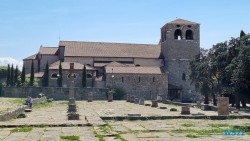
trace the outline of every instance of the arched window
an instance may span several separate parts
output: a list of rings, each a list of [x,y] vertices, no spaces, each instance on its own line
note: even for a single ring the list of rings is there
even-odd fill
[[[141,65],[137,64],[134,66],[138,67]]]
[[[92,75],[88,73],[87,75],[86,73],[87,78],[92,78]]]
[[[153,77],[153,82],[155,82],[155,77]]]
[[[57,74],[58,75],[57,73],[53,73],[51,76],[52,79],[57,79],[58,78]]]
[[[182,33],[180,29],[176,29],[178,30],[175,30],[174,36],[174,40],[175,39],[181,40],[182,38]]]
[[[186,40],[193,40],[193,34],[192,30],[187,30],[186,33]]]

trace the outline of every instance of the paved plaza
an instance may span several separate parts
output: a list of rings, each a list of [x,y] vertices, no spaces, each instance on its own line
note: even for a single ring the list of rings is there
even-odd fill
[[[102,120],[101,117],[110,116],[110,117],[121,116],[126,116],[129,114],[141,114],[141,116],[180,116],[181,107],[170,104],[165,104],[159,103],[159,107],[167,107],[167,109],[154,108],[147,106],[130,103],[123,101],[116,101],[112,102],[102,101],[95,101],[91,102],[81,101],[76,101],[78,112],[80,115],[80,120],[67,120],[67,101],[55,101],[51,103],[41,104],[34,106],[31,113],[26,113],[26,118],[15,118],[8,121],[0,121],[0,140],[7,141],[17,141],[21,140],[26,141],[55,141],[66,140],[68,139],[63,137],[69,137],[74,136],[79,138],[76,140],[91,141],[96,141],[100,140],[113,141],[119,140],[124,141],[166,141],[170,140],[175,141],[182,140],[205,140],[209,141],[211,140],[215,141],[220,140],[250,140],[248,129],[247,128],[244,135],[224,135],[224,131],[234,129],[235,126],[242,127],[250,127],[250,119],[212,120],[208,118],[200,119],[177,119],[153,120],[137,120],[133,121],[129,120],[124,120],[120,121],[114,120]],[[191,107],[190,110],[192,115],[199,112],[209,116],[217,115],[217,112],[211,111],[203,111],[197,108]],[[5,103],[9,102],[2,102],[0,106],[7,108],[12,106]],[[247,112],[241,112],[236,115],[249,115]],[[170,112],[170,108],[176,108],[178,112]],[[12,101],[9,99],[0,98],[0,101]],[[150,103],[150,101],[146,101],[146,103]],[[20,128],[20,132],[16,130]],[[26,129],[28,131],[21,131]]]

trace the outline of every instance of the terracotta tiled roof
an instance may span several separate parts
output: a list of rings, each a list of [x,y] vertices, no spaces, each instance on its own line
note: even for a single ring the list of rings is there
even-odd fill
[[[38,73],[34,73],[34,77],[37,78],[42,78],[44,74],[44,72],[36,72]],[[30,77],[30,74],[27,74],[24,76],[29,77]]]
[[[163,73],[160,67],[106,67],[105,70],[106,68],[106,73],[115,73],[113,74],[118,73],[133,74],[161,74]]]
[[[197,23],[186,20],[178,18],[178,19],[172,21],[169,23],[178,24],[199,24]]]
[[[40,47],[39,53],[41,54],[50,55],[55,55],[57,53],[58,49],[58,47]]]
[[[117,43],[96,42],[87,42],[67,41],[60,41],[58,46],[65,46],[65,56],[72,56],[101,57],[124,57],[145,58],[159,58],[161,53],[161,49],[160,45],[152,44],[137,44]]]
[[[102,67],[106,66],[113,67],[133,67],[136,65],[132,64],[125,64],[117,62],[112,62],[110,63],[94,63],[94,67]]]
[[[58,61],[54,63],[49,66],[49,69],[52,70],[58,70],[59,68],[60,61]],[[62,65],[62,69],[65,70],[69,70],[70,68],[70,63],[73,63],[71,62],[62,62],[61,65]],[[79,63],[74,62],[74,69],[77,70],[82,70],[84,66],[85,65],[83,65]],[[86,65],[86,70],[96,70],[94,68]]]
[[[22,60],[35,60],[37,56],[37,54],[33,54],[35,55],[32,55]]]

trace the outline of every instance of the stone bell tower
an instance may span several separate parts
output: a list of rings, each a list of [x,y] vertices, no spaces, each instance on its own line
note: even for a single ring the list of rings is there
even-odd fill
[[[175,99],[193,99],[196,94],[195,87],[191,82],[189,78],[190,70],[189,65],[191,60],[194,59],[195,55],[199,54],[200,48],[200,25],[197,23],[181,19],[177,19],[164,25],[161,29],[161,38],[160,42],[161,46],[161,50],[165,58],[165,70],[169,72],[169,86],[179,91],[169,91],[169,95],[176,96]]]

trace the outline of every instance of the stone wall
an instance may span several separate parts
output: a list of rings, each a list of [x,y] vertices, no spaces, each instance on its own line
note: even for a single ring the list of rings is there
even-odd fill
[[[68,100],[69,96],[69,88],[50,87],[3,87],[1,93],[2,91],[2,97],[10,97],[21,98],[25,98],[28,96],[32,96],[30,97],[34,98],[38,97],[38,94],[41,93],[45,94],[47,98],[52,98],[55,100]],[[90,92],[94,92],[94,100],[105,100],[107,99],[106,95],[107,89],[95,88],[80,88],[76,87],[75,90],[75,96],[76,100],[86,100],[87,98],[87,94]]]
[[[167,73],[159,74],[116,74],[118,73],[114,74],[114,78],[112,80],[112,74],[106,74],[106,86],[112,88],[121,88],[126,91],[127,94],[131,94],[140,97],[145,97],[145,99],[156,99],[157,95],[167,96],[168,90],[168,75]]]
[[[9,111],[5,113],[0,115],[0,121],[5,121],[17,116],[23,113],[25,109],[29,108],[28,105],[21,105],[20,107],[11,111]],[[39,103],[41,103],[45,101],[47,99],[44,97],[41,98],[33,99],[33,106]]]

